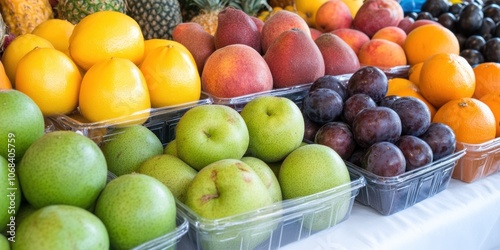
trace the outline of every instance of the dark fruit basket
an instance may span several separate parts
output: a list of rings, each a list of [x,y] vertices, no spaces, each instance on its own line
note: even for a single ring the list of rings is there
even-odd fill
[[[177,226],[175,230],[169,233],[142,244],[133,248],[132,250],[153,250],[168,249],[172,250],[176,249],[177,244],[181,241],[182,237],[187,233],[189,228],[189,224],[187,220],[181,216],[177,215],[177,219],[176,220]]]
[[[357,173],[365,177],[366,181],[366,186],[360,190],[360,194],[355,199],[362,204],[373,208],[383,215],[390,215],[405,209],[446,189],[450,181],[454,169],[459,159],[465,155],[465,150],[461,150],[442,158],[428,165],[402,174],[394,177],[384,177],[376,175],[360,167],[348,162],[348,168],[351,173]]]
[[[467,183],[471,183],[500,171],[500,138],[495,138],[495,139],[479,144],[457,143],[457,150],[465,149],[466,153],[458,162],[453,173],[452,178],[460,180]]]
[[[217,219],[206,219],[199,216],[185,205],[177,201],[178,213],[189,220],[189,231],[179,245],[179,249],[194,249],[198,250],[221,249],[277,249],[286,245],[306,238],[320,231],[332,228],[349,218],[355,198],[365,183],[364,177],[356,173],[351,173],[351,182],[328,190],[307,196],[275,203],[269,206],[238,215]]]
[[[164,146],[165,145],[175,138],[175,128],[181,116],[189,109],[195,106],[202,105],[211,104],[212,100],[207,94],[202,93],[199,100],[182,104],[159,108],[152,108],[146,111],[150,113],[148,119],[142,124],[146,127],[156,134]],[[112,121],[94,122],[86,122],[85,120],[77,110],[67,115],[57,115],[48,117],[52,130],[68,130],[77,132],[88,137],[99,144],[109,136],[113,134],[113,130],[118,127],[123,126],[128,122],[131,122],[133,118],[127,119],[121,119],[120,124]]]

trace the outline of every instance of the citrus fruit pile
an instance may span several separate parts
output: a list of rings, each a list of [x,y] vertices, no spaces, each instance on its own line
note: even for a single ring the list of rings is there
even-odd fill
[[[87,16],[76,24],[60,19],[50,19],[41,23],[31,32],[16,37],[7,47],[2,55],[0,75],[0,89],[15,89],[29,96],[39,107],[45,117],[71,113],[77,109],[88,122],[116,121],[122,123],[124,118],[135,123],[143,123],[149,116],[150,109],[180,104],[199,100],[201,92],[201,85],[197,67],[192,55],[182,44],[165,39],[154,39],[146,40],[138,23],[128,15],[114,11],[100,11]]]

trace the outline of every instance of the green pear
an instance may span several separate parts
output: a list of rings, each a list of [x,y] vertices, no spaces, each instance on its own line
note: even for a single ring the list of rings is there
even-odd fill
[[[272,170],[269,165],[260,159],[254,157],[248,156],[241,159],[241,160],[253,169],[261,179],[270,193],[273,202],[278,202],[282,200],[282,195],[280,186],[277,177]]]
[[[17,169],[21,188],[25,198],[33,207],[38,208],[53,204],[61,204],[72,205],[87,209],[91,207],[106,184],[107,176],[107,172],[106,161],[103,154],[95,142],[88,138],[78,133],[71,131],[55,131],[47,133],[28,148]]]
[[[246,217],[247,223],[232,223],[231,219],[223,219],[268,206],[273,203],[270,193],[261,179],[255,171],[245,163],[240,160],[232,159],[224,159],[219,161],[212,163],[201,169],[192,181],[188,188],[186,196],[186,206],[192,210],[197,216],[211,227],[211,221],[216,220],[220,223],[228,222],[228,225],[223,224],[224,229],[223,232],[209,229],[208,236],[204,236],[201,243],[204,249],[238,249],[242,247],[246,249],[252,249],[270,236],[270,234],[276,225],[270,217],[264,223],[263,221],[255,222],[254,214],[250,218]],[[240,246],[241,242],[244,242],[245,246]],[[217,225],[218,229],[222,225]]]
[[[115,130],[108,140],[104,141],[101,147],[103,153],[106,159],[108,170],[118,176],[134,172],[146,159],[163,153],[163,145],[157,136],[149,129],[142,125],[132,125]]]
[[[39,209],[29,216],[18,225],[15,241],[12,245],[13,250],[33,249],[34,246],[46,249],[101,249],[105,250],[109,249],[109,240],[107,231],[105,225],[92,213],[84,209],[75,206],[65,205],[50,205]]]
[[[1,233],[7,232],[8,236],[15,236],[15,217],[20,208],[21,200],[22,196],[20,187],[19,186],[18,178],[15,169],[16,164],[8,161],[0,155],[0,194],[2,198],[0,200],[0,227]]]
[[[3,250],[7,250],[11,249],[10,247],[10,243],[8,239],[2,234],[0,234],[0,249]]]
[[[108,183],[102,192],[97,201],[95,209],[95,214],[102,220],[108,231],[110,242],[111,249],[130,249],[144,243],[171,232],[176,229],[176,208],[175,199],[170,191],[164,184],[152,177],[144,174],[133,173],[119,176]]]
[[[161,155],[155,156],[143,162],[136,172],[139,173],[148,175],[153,177],[160,181],[169,188],[175,198],[184,203],[187,187],[197,173],[197,171],[187,164],[175,156],[166,154]]]
[[[350,188],[350,176],[345,163],[341,157],[332,148],[318,144],[308,144],[300,147],[293,151],[284,160],[280,169],[278,178],[282,191],[283,199],[292,199],[306,196],[321,192],[335,187],[342,186],[346,188]],[[304,224],[314,230],[322,230],[339,222],[347,215],[351,198],[350,194],[338,199],[339,201],[335,206],[334,214],[329,210],[309,216],[305,218],[307,222]]]
[[[181,117],[177,125],[175,138],[177,146],[177,154],[179,158],[197,170],[199,170],[208,165],[219,160],[226,159],[241,159],[248,148],[249,138],[248,130],[244,120],[236,110],[228,106],[215,104],[197,106],[190,109]]]
[[[274,96],[260,96],[248,102],[242,109],[241,114],[248,128],[250,139],[248,149],[249,154],[266,162],[274,162],[282,160],[302,143],[305,128],[304,121],[300,108],[294,102],[287,98]]]
[[[168,154],[170,155],[177,156],[177,147],[175,139],[173,140],[171,140],[164,148],[164,154]]]

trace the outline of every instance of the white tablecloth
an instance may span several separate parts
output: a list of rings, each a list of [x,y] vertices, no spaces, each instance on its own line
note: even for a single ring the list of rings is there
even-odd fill
[[[472,183],[466,183],[452,179],[447,189],[409,208],[389,216],[383,216],[371,208],[355,202],[349,219],[332,228],[313,235],[308,238],[285,246],[282,250],[301,250],[334,249],[361,250],[365,249],[396,250],[442,250],[446,249],[461,250],[500,250],[500,172]]]

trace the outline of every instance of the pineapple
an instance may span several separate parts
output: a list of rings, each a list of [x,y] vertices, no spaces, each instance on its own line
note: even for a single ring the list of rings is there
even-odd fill
[[[195,5],[190,3],[189,0],[179,0],[178,3],[179,1],[181,12],[182,20],[185,22],[187,22],[191,20],[194,16],[198,15],[200,11],[199,7]]]
[[[266,0],[239,0],[239,2],[237,2],[237,8],[241,9],[242,10],[246,13],[251,16],[257,16],[261,10],[271,10],[271,6],[268,4]]]
[[[210,34],[214,35],[216,31],[218,23],[218,14],[221,10],[230,5],[230,0],[192,0],[191,4],[193,4],[200,8],[200,13],[192,18],[191,21],[199,24]]]
[[[271,7],[279,7],[283,9],[284,9],[288,6],[294,6],[295,4],[295,0],[270,0],[269,3]]]
[[[65,19],[74,24],[76,24],[87,15],[100,11],[107,10],[117,11],[125,13],[125,0],[59,0],[57,7],[58,18]]]
[[[176,0],[128,0],[126,13],[137,21],[141,28],[145,39],[159,38],[166,39],[172,39],[172,31],[176,25],[182,22],[182,19],[179,2]]]
[[[19,36],[30,32],[39,24],[53,17],[52,7],[48,0],[0,0],[0,8],[3,19],[8,29],[14,36]]]

